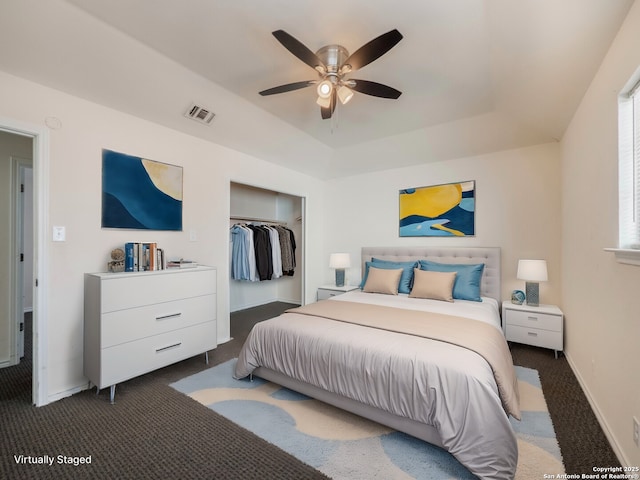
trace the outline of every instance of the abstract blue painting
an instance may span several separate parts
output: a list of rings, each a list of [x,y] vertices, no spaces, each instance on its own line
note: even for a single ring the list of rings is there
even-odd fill
[[[183,171],[182,167],[167,164],[103,149],[102,154],[102,228],[142,229],[149,230],[182,230],[182,195]]]
[[[454,236],[459,237],[475,235],[475,181],[462,182],[401,190],[399,195],[400,221],[399,227],[400,237],[425,236]]]

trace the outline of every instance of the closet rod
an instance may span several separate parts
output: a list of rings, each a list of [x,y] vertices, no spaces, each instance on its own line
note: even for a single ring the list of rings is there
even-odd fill
[[[287,225],[287,221],[269,219],[257,218],[252,217],[236,216],[230,216],[230,219],[235,221],[235,220],[247,222],[258,222],[276,224],[283,225]]]

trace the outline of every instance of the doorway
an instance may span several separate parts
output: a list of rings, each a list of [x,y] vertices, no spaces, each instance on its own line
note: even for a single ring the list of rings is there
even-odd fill
[[[33,258],[33,242],[29,232],[33,232],[32,170],[33,138],[6,132],[0,132],[0,169],[3,179],[0,184],[0,218],[4,219],[3,224],[10,226],[0,236],[0,247],[4,260],[0,266],[0,305],[4,305],[0,311],[0,367],[3,368],[2,374],[12,391],[3,392],[15,399],[28,399],[31,395],[32,371],[32,351],[28,350],[32,343],[32,288],[33,268],[28,266]]]
[[[266,188],[230,181],[230,229],[237,225],[258,225],[272,229],[287,231],[293,240],[294,252],[292,256],[293,266],[287,275],[268,276],[268,280],[259,281],[231,280],[229,289],[230,313],[275,302],[284,302],[294,304],[304,304],[305,257],[304,198],[297,195],[281,192]],[[230,260],[232,256],[230,244]]]
[[[48,183],[48,131],[42,127],[27,125],[7,119],[0,119],[0,197],[0,216],[9,227],[0,233],[0,251],[4,256],[0,266],[0,374],[4,387],[13,387],[12,393],[3,388],[3,395],[13,395],[13,398],[40,406],[48,403],[46,367],[46,289],[38,286],[39,280],[45,279],[46,251],[44,227],[47,223],[46,208],[46,187]]]

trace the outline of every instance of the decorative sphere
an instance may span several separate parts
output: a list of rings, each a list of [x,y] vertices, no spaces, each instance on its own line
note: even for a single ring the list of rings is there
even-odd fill
[[[526,297],[524,292],[520,290],[514,290],[512,293],[511,297],[511,301],[513,304],[522,305]]]
[[[123,249],[121,248],[116,248],[112,250],[111,255],[112,260],[117,261],[123,261],[125,258],[125,253]]]

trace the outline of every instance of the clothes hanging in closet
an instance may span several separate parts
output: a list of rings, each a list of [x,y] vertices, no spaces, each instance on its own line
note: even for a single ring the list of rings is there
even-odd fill
[[[237,224],[230,228],[230,234],[232,246],[231,251],[231,278],[238,280],[259,281],[275,279],[284,276],[293,276],[295,268],[295,236],[291,230],[285,227],[278,225]]]
[[[283,275],[289,276],[293,276],[296,265],[295,258],[295,252],[296,246],[295,237],[293,231],[281,226],[277,225],[273,227],[278,231],[281,250],[281,258]]]
[[[257,281],[258,279],[256,270],[255,253],[253,239],[253,232],[244,226],[235,224],[230,230],[231,244],[232,244],[231,253],[231,277],[234,279],[243,279]]]

